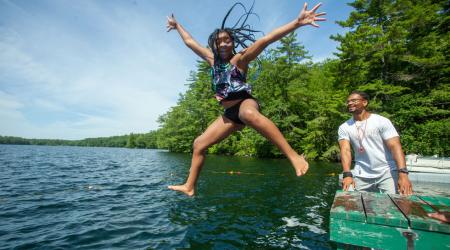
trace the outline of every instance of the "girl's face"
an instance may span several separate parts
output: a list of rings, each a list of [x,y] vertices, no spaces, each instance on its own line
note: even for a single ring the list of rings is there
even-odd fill
[[[218,35],[216,42],[217,50],[221,59],[227,61],[231,59],[233,55],[233,48],[234,46],[233,41],[229,34],[226,32],[220,32]]]

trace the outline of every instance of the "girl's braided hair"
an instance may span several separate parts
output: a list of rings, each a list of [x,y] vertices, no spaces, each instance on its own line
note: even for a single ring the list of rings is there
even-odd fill
[[[234,45],[233,52],[236,55],[236,48],[240,46],[244,49],[248,47],[248,43],[257,41],[254,34],[262,31],[253,30],[246,22],[250,15],[254,15],[260,17],[252,11],[254,6],[254,1],[248,12],[245,6],[241,3],[237,2],[229,9],[222,22],[221,28],[215,29],[213,33],[209,36],[208,41],[208,45],[211,49],[214,55],[214,64],[221,63],[221,59],[219,55],[216,42],[218,38],[219,33],[224,32],[228,33],[232,40]],[[237,21],[231,28],[225,27],[227,19],[232,11],[236,6],[241,6],[245,13],[241,15]]]

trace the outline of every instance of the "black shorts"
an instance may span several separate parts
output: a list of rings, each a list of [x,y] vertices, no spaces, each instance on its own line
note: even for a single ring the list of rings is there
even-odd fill
[[[240,120],[239,117],[239,113],[240,107],[243,101],[247,99],[253,99],[257,102],[258,101],[254,98],[250,96],[250,97],[243,99],[234,105],[224,110],[224,116],[229,119],[233,122],[239,124],[245,125],[245,123]],[[258,105],[259,107],[259,102]]]

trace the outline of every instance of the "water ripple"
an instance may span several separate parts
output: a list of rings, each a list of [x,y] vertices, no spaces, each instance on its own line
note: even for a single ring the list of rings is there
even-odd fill
[[[0,228],[0,248],[35,249],[161,249],[188,248],[235,249],[286,248],[309,249],[329,249],[334,246],[328,242],[328,212],[337,184],[336,177],[328,177],[327,173],[336,169],[333,165],[310,169],[315,174],[296,179],[287,160],[263,160],[209,156],[198,185],[198,195],[192,199],[166,189],[167,185],[184,181],[190,161],[190,156],[186,154],[174,154],[158,150],[132,150],[128,149],[0,145]],[[230,167],[249,174],[229,175]]]

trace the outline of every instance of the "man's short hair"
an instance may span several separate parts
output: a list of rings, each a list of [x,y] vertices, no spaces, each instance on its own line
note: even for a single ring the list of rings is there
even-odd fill
[[[358,94],[360,96],[365,100],[368,101],[370,100],[370,97],[366,92],[355,90],[351,92],[350,95],[354,94]]]

